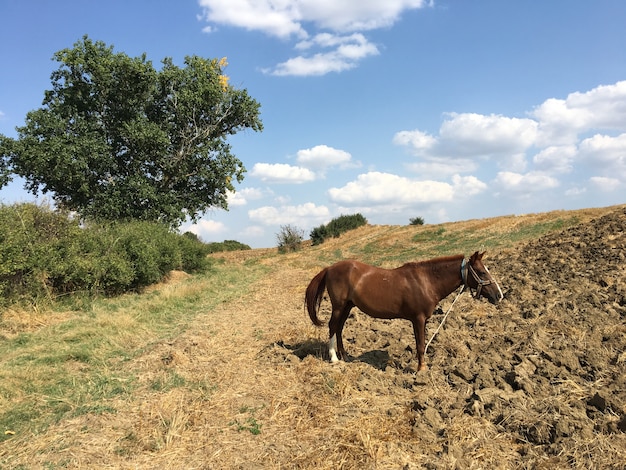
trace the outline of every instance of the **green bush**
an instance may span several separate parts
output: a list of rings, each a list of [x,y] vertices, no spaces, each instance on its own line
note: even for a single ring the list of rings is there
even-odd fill
[[[410,221],[410,225],[424,225],[424,219],[421,217],[417,217],[413,218],[410,218],[409,221]]]
[[[206,270],[210,267],[209,246],[196,239],[174,233],[162,224],[140,221],[124,223],[90,224],[82,227],[66,213],[33,204],[18,204],[10,206],[0,206],[0,306],[22,301],[38,303],[44,299],[50,300],[59,295],[80,292],[92,294],[101,293],[112,295],[138,289],[157,282],[173,269],[194,272]]]
[[[329,237],[329,233],[325,224],[315,228],[310,232],[310,238],[313,246],[323,243],[325,239]]]
[[[63,241],[79,232],[78,222],[73,221],[65,214],[53,211],[47,207],[30,204],[17,204],[10,206],[0,205],[0,303],[6,303],[6,299],[12,298],[31,297],[35,299],[50,297],[52,293],[50,283],[50,273],[63,263],[62,254]]]
[[[350,215],[342,215],[332,220],[327,224],[313,229],[310,234],[312,245],[317,245],[323,243],[325,239],[331,237],[336,238],[340,236],[341,234],[367,224],[367,220],[361,213]]]
[[[251,248],[249,245],[241,243],[237,241],[233,240],[225,240],[222,242],[213,242],[208,244],[208,248],[210,253],[215,253],[220,252],[231,251],[250,250]]]

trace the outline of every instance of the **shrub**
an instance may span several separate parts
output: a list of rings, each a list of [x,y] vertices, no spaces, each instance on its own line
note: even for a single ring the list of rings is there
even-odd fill
[[[220,252],[231,251],[250,250],[251,248],[249,245],[241,243],[237,241],[233,240],[225,240],[222,242],[213,242],[208,244],[209,253],[215,253]]]
[[[277,239],[277,245],[279,253],[284,253],[292,251],[296,251],[300,250],[304,235],[304,231],[288,224],[284,226],[281,226],[280,232],[276,235]]]
[[[417,217],[413,218],[410,218],[410,225],[424,225],[424,219],[421,217]]]
[[[208,246],[197,239],[177,234],[164,225],[152,222],[136,222],[101,224],[89,224],[82,227],[66,213],[33,204],[18,204],[11,206],[0,206],[0,305],[23,301],[33,303],[49,300],[59,295],[78,292],[116,294],[141,288],[160,280],[173,269],[195,272],[209,269]]]
[[[310,238],[313,246],[323,243],[325,239],[329,237],[329,233],[327,228],[324,224],[320,226],[315,228],[310,232]]]
[[[342,215],[332,220],[327,224],[313,229],[310,234],[312,245],[317,245],[322,243],[328,237],[338,238],[341,234],[367,224],[367,219],[362,214],[358,213],[353,215]]]
[[[63,242],[79,233],[80,229],[77,222],[70,219],[67,214],[53,211],[45,205],[40,206],[33,204],[17,204],[10,206],[0,205],[0,302],[6,303],[7,299],[13,298],[30,297],[34,299],[41,299],[51,296],[50,283],[50,272],[56,269],[63,264]]]

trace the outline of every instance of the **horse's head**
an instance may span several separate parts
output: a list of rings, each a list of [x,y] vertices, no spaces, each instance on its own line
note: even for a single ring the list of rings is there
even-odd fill
[[[464,264],[462,271],[463,281],[466,287],[468,287],[476,299],[482,296],[486,297],[492,304],[496,304],[504,297],[498,284],[481,261],[485,253],[479,253],[477,250],[470,258],[468,262]]]

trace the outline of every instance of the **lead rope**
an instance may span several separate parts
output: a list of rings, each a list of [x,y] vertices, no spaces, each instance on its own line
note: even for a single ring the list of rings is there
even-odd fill
[[[444,317],[435,331],[428,342],[425,347],[424,353],[425,355],[427,351],[429,346],[434,338],[437,334],[445,322],[452,308],[456,302],[457,300],[464,291],[466,286],[462,285],[460,290],[459,292],[445,314]]]

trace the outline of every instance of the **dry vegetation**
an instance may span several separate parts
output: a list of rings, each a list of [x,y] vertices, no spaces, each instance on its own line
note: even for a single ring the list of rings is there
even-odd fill
[[[433,226],[368,226],[294,254],[278,255],[274,249],[223,254],[218,278],[180,276],[143,295],[97,303],[87,315],[68,312],[54,318],[47,314],[3,314],[0,343],[59,335],[59,348],[79,336],[69,325],[78,317],[95,322],[97,327],[80,337],[106,336],[89,344],[109,349],[87,360],[69,353],[53,365],[73,380],[73,394],[55,418],[31,427],[13,418],[0,431],[11,431],[0,444],[0,468],[247,468],[469,469],[478,468],[625,468],[626,441],[626,207],[609,208],[479,220]],[[344,341],[353,360],[333,366],[327,360],[327,330],[314,328],[303,310],[303,292],[310,279],[325,265],[347,256],[390,268],[407,261],[480,249],[488,250],[487,263],[505,291],[505,300],[497,307],[462,296],[426,354],[430,371],[415,373],[412,330],[408,322],[372,320],[356,310],[345,326]],[[19,348],[2,359],[0,416],[6,419],[25,402],[44,411],[62,397],[30,387],[29,380],[43,380],[35,358],[27,359]],[[155,327],[146,319],[174,311]],[[426,331],[429,338],[442,315],[434,315]],[[79,397],[74,391],[92,382]],[[453,298],[447,298],[441,307],[445,310]]]

